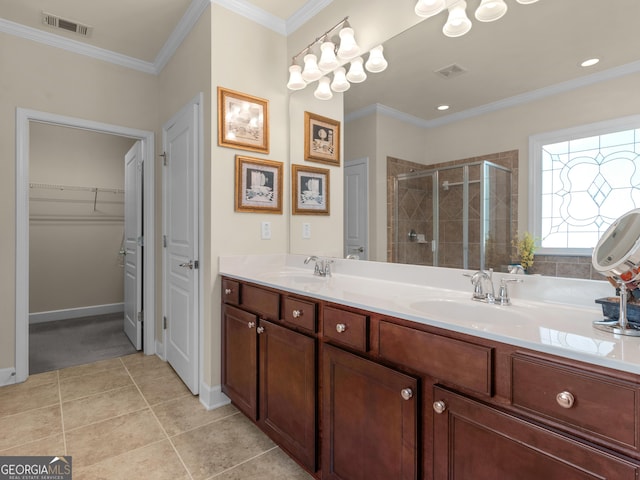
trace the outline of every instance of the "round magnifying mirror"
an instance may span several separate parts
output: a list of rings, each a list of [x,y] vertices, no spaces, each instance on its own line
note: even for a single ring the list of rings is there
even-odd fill
[[[634,281],[640,274],[640,209],[634,209],[624,214],[611,225],[602,236],[594,249],[592,257],[592,263],[595,269],[602,274],[610,277],[619,282],[628,283]],[[628,285],[632,290],[636,285]]]

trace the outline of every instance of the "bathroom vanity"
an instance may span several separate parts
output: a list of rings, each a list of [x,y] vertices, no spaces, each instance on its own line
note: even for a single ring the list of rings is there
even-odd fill
[[[221,257],[222,292],[223,390],[236,406],[311,474],[320,479],[360,480],[421,479],[495,480],[586,479],[637,480],[640,476],[640,338],[618,338],[592,329],[591,322],[599,316],[597,305],[579,304],[606,293],[606,283],[558,279],[524,278],[529,288],[513,287],[512,306],[487,305],[471,301],[470,283],[457,270],[336,260],[333,277],[316,277],[300,256]],[[556,297],[568,295],[575,304],[559,304]]]

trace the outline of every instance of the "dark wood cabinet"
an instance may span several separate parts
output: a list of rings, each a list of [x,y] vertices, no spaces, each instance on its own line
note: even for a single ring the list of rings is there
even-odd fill
[[[640,472],[636,462],[627,461],[524,420],[450,391],[435,387],[434,392],[434,406],[435,413],[433,422],[434,442],[434,480],[484,480],[507,479],[530,480],[593,480],[597,479],[620,480],[636,480]]]
[[[317,458],[316,383],[316,339],[266,320],[264,316],[274,317],[279,309],[279,296],[270,291],[242,284],[241,309],[228,302],[222,306],[222,390],[243,413],[253,420],[275,441],[313,473],[316,469]],[[223,298],[230,295],[223,290]]]
[[[323,346],[323,445],[322,480],[412,480],[417,478],[417,419],[419,399],[418,383],[416,379],[381,365],[329,345]]]
[[[260,406],[259,423],[265,432],[311,471],[316,470],[316,340],[312,338],[267,321],[261,321],[259,337],[259,378]]]
[[[257,397],[258,375],[256,329],[258,320],[256,315],[233,306],[224,304],[222,308],[222,390],[240,410],[253,420],[257,420]]]

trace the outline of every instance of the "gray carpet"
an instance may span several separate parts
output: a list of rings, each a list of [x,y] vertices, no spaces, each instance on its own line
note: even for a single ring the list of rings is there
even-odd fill
[[[123,331],[123,313],[112,314],[33,324],[29,326],[29,373],[34,374],[126,355],[137,352]]]

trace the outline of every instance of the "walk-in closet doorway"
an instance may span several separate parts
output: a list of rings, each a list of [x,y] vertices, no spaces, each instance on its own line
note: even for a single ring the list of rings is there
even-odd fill
[[[122,297],[114,290],[123,289],[123,281],[114,280],[115,276],[124,277],[124,256],[119,254],[123,243],[124,178],[125,159],[122,155],[120,170],[98,165],[100,155],[96,149],[95,156],[84,165],[68,151],[55,161],[47,163],[46,143],[56,144],[61,135],[103,142],[101,149],[120,151],[139,142],[139,154],[144,164],[144,174],[137,179],[144,194],[139,220],[141,229],[147,234],[139,242],[146,244],[141,257],[143,289],[140,301],[148,318],[154,318],[153,205],[153,160],[153,145],[153,133],[44,113],[19,109],[17,119],[17,188],[16,237],[17,243],[16,270],[16,381],[23,381],[29,375],[29,316],[37,322],[70,314],[77,317],[86,313],[109,314],[109,308],[122,309]],[[149,321],[143,332],[145,353],[155,353],[154,321]],[[74,294],[84,298],[74,307]],[[97,248],[92,255],[90,243]],[[65,284],[70,287],[68,291],[60,287]],[[113,252],[114,237],[117,245]]]

